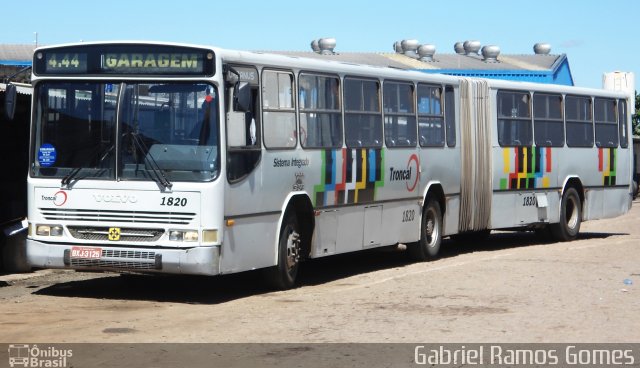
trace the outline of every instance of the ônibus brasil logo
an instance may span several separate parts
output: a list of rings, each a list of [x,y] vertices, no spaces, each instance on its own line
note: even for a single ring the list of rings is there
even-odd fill
[[[71,349],[57,349],[59,348],[49,346],[41,348],[37,345],[19,344],[10,344],[8,349],[9,367],[56,367],[63,368],[69,366],[68,359],[72,357],[73,353]]]
[[[68,198],[67,194],[66,192],[61,190],[57,192],[52,196],[41,195],[41,199],[44,201],[51,201],[54,205],[59,206],[61,206],[65,204]]]
[[[411,193],[416,187],[418,182],[419,176],[419,160],[416,154],[412,154],[408,160],[406,169],[397,169],[393,167],[390,167],[390,172],[389,181],[405,181],[407,190]]]

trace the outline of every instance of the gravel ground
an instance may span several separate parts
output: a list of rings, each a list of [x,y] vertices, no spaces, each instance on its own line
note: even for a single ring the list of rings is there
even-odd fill
[[[310,261],[303,264],[298,289],[273,293],[262,286],[259,272],[216,277],[182,277],[85,273],[63,270],[44,270],[37,273],[0,276],[0,343],[23,342],[284,342],[307,343],[336,342],[632,342],[640,341],[640,202],[636,201],[631,211],[623,217],[584,223],[578,240],[566,243],[550,243],[532,233],[494,233],[482,243],[456,243],[446,240],[443,244],[443,257],[435,262],[409,263],[403,251],[370,251]]]

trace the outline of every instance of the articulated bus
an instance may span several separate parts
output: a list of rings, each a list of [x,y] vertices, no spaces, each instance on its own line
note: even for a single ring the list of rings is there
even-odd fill
[[[32,79],[34,86],[28,188],[29,198],[27,256],[32,267],[133,272],[219,275],[262,268],[275,288],[293,288],[302,260],[403,243],[412,258],[419,261],[437,257],[443,237],[499,229],[547,230],[561,242],[576,238],[582,221],[623,215],[630,209],[632,153],[629,142],[631,101],[623,93],[554,85],[472,79],[298,57],[166,43],[102,42],[43,47],[35,50]]]

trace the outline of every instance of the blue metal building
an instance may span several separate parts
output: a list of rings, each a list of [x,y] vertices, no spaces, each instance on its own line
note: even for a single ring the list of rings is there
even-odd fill
[[[32,63],[32,57],[35,46],[27,44],[0,44],[0,66],[23,67],[30,66]]]
[[[435,45],[421,45],[415,40],[406,40],[395,42],[393,53],[372,53],[334,52],[335,40],[325,38],[315,41],[314,50],[305,52],[278,51],[274,53],[296,56],[331,59],[347,62],[416,70],[428,73],[436,73],[461,76],[570,85],[574,84],[567,56],[563,54],[551,54],[550,46],[546,44],[535,44],[533,53],[525,55],[501,54],[496,46],[480,47],[479,41],[468,41],[454,45],[454,53],[436,53]],[[12,70],[18,70],[23,67],[31,65],[34,45],[28,44],[0,44],[0,75],[7,75]],[[321,44],[325,49],[319,49]]]
[[[437,53],[434,45],[421,45],[415,40],[406,40],[395,42],[393,53],[372,53],[334,52],[335,39],[320,39],[312,43],[312,51],[303,52],[281,51],[274,52],[281,54],[302,57],[322,58],[346,62],[413,70],[417,70],[422,72],[481,78],[499,79],[568,85],[574,85],[568,59],[565,54],[550,54],[551,49],[549,45],[540,43],[533,46],[533,53],[524,55],[502,54],[497,46],[490,46],[480,47],[479,41],[467,41],[463,43],[456,43],[453,53]]]

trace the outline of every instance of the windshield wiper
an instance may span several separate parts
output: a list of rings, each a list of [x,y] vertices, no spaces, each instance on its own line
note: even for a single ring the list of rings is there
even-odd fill
[[[82,169],[82,167],[78,167],[73,169],[67,175],[62,178],[61,182],[61,186],[70,189],[72,182],[73,179],[79,174]],[[79,179],[74,181],[74,183],[78,181]]]
[[[77,177],[84,168],[85,167],[78,167],[71,170],[67,175],[62,178],[61,182],[61,186],[66,187],[64,188],[70,189],[72,186],[74,184],[80,180],[85,178],[88,176]],[[109,155],[114,148],[114,144],[109,145],[107,148],[97,153],[99,157],[98,164],[98,168],[102,164]]]
[[[131,132],[127,134],[129,134],[132,138],[132,140],[137,150],[144,155],[144,160],[151,169],[154,174],[151,178],[157,183],[166,189],[170,190],[173,184],[168,180],[164,172],[157,163],[151,154],[148,148],[142,139],[136,132]]]

